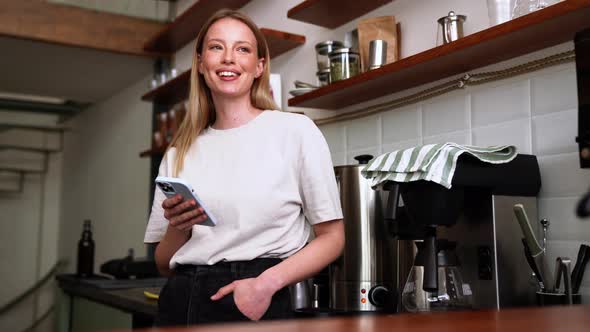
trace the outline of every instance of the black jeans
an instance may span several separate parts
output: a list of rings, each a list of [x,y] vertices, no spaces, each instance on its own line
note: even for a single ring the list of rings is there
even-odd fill
[[[176,274],[170,277],[160,293],[158,304],[158,312],[155,322],[155,326],[184,326],[196,324],[230,322],[250,320],[238,310],[233,297],[233,293],[228,295],[217,301],[213,301],[209,298],[222,287],[227,285],[236,280],[256,277],[269,268],[281,262],[281,259],[261,258],[250,261],[222,262],[212,265],[180,265],[175,270]],[[270,305],[262,320],[281,319],[292,318],[291,300],[289,290],[285,287],[274,294]]]

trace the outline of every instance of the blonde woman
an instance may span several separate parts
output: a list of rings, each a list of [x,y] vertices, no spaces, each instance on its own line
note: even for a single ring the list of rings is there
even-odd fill
[[[269,80],[269,52],[263,35],[249,18],[235,11],[220,11],[208,20],[198,36],[192,66],[189,111],[160,166],[159,175],[178,177],[190,183],[218,222],[215,227],[199,226],[206,217],[201,209],[195,209],[195,201],[185,201],[179,196],[167,198],[157,189],[145,237],[145,243],[157,243],[155,257],[158,269],[170,279],[160,293],[157,325],[184,325],[215,322],[287,318],[291,316],[290,296],[287,286],[316,274],[339,256],[344,244],[342,213],[329,150],[325,139],[312,121],[304,116],[279,111],[270,95]],[[316,238],[307,244],[312,228]]]

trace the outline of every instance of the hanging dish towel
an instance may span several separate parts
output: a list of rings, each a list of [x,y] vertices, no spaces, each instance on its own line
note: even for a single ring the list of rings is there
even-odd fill
[[[450,189],[458,158],[462,153],[468,153],[484,162],[495,164],[506,163],[514,159],[517,154],[515,146],[494,146],[488,147],[464,146],[453,143],[445,143],[443,144],[429,144],[383,154],[371,160],[361,173],[366,178],[371,180],[371,186],[375,187],[386,181],[405,182],[424,180],[433,181]]]

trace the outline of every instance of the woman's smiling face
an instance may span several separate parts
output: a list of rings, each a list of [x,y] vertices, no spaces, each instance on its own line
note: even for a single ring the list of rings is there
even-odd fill
[[[204,38],[199,61],[199,71],[204,77],[207,85],[210,89],[214,98],[223,97],[237,98],[249,95],[254,80],[262,75],[264,67],[264,59],[259,57],[257,50],[257,41],[254,34],[247,25],[238,20],[230,18],[223,18],[211,25]]]

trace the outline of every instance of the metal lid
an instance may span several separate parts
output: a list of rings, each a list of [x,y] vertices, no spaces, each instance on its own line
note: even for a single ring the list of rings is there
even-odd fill
[[[316,75],[323,75],[330,74],[331,70],[330,68],[324,68],[326,69],[322,69],[317,72]]]
[[[359,162],[359,164],[355,165],[345,165],[335,166],[334,169],[354,168],[358,168],[360,170],[359,171],[367,167],[368,163],[375,157],[373,155],[363,154],[364,155],[359,155],[354,157],[355,160]]]
[[[343,43],[339,41],[327,40],[328,41],[321,42],[315,45],[315,48],[318,53],[322,55],[326,55],[334,49],[345,47]]]
[[[340,48],[329,53],[329,57],[330,57],[343,54],[348,54],[359,55],[359,53],[355,50],[351,48]]]
[[[450,11],[448,14],[448,16],[442,17],[437,20],[437,22],[442,23],[446,21],[466,21],[466,16],[464,15],[457,15],[454,11]]]

